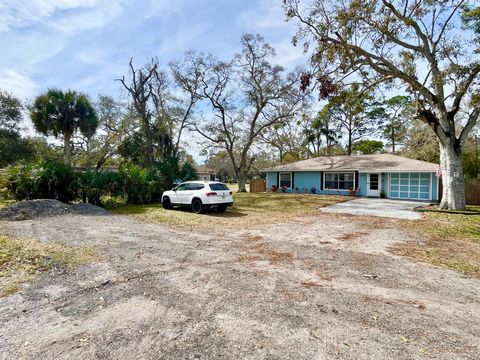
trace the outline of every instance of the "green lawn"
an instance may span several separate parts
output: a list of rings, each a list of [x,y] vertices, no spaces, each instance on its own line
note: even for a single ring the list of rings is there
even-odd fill
[[[194,214],[188,209],[164,210],[161,204],[124,206],[113,210],[114,213],[128,215],[146,221],[163,223],[188,227],[203,227],[218,226],[235,228],[259,224],[282,222],[294,217],[311,215],[317,213],[317,208],[351,199],[344,196],[287,194],[271,193],[234,193],[234,206],[229,208],[226,213],[219,213],[215,211],[210,211],[200,215]]]
[[[392,249],[395,254],[406,256],[438,266],[447,267],[461,272],[467,275],[480,277],[480,206],[469,206],[466,211],[442,211],[428,210],[424,211],[424,219],[420,221],[410,223],[405,225],[417,231],[427,239],[421,242],[408,242],[397,245]]]

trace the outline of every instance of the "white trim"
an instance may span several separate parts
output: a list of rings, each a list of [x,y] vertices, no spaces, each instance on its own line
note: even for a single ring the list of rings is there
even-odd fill
[[[389,198],[390,196],[390,173],[386,173],[386,177],[387,185],[386,187],[387,191],[386,197]]]
[[[429,198],[432,199],[432,188],[433,182],[432,175],[434,174],[430,174],[430,185],[429,194]]]
[[[284,174],[289,174],[290,176],[290,187],[287,187],[287,189],[292,189],[293,177],[293,172],[278,172],[278,186],[280,190],[282,186],[281,183],[281,175]]]
[[[390,179],[391,179],[390,173],[387,173],[387,177],[388,177],[387,181],[387,186],[388,192],[386,196],[388,198],[390,198],[391,190],[391,183]]]
[[[381,191],[382,180],[381,177],[381,173],[377,172],[370,172],[368,173],[367,174],[367,189],[366,196],[375,197],[380,197]],[[371,174],[375,174],[378,176],[377,185],[377,190],[371,190],[370,187],[370,175],[373,175]],[[373,195],[368,192],[372,191],[376,192]],[[376,194],[378,191],[378,195]]]
[[[356,188],[356,180],[355,171],[324,171],[323,174],[323,186],[320,187],[323,189],[319,191],[349,191],[349,189],[337,189],[339,188],[333,189],[326,189],[325,186],[325,176],[327,173],[330,174],[352,174],[353,176],[353,190],[357,189]],[[338,188],[338,182],[341,180],[338,180],[337,185]]]

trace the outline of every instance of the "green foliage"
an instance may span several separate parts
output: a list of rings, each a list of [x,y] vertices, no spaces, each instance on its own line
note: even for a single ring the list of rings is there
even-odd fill
[[[198,179],[197,178],[197,174],[196,170],[191,162],[188,161],[184,163],[180,171],[180,176],[183,181],[194,180]]]
[[[382,151],[384,145],[382,141],[374,140],[360,140],[353,144],[352,148],[353,152],[357,152],[361,154],[374,154],[378,153]]]
[[[16,200],[27,200],[44,198],[57,199],[63,202],[67,202],[72,201],[75,197],[75,172],[71,166],[58,163],[28,163],[8,168],[5,175],[8,183],[8,187]]]
[[[83,202],[87,202],[96,205],[103,205],[102,199],[107,196],[112,197],[124,195],[123,189],[124,182],[120,173],[108,170],[102,171],[86,171],[78,174],[79,192],[78,196]]]
[[[355,83],[348,88],[345,88],[338,92],[335,96],[331,98],[325,109],[321,112],[327,111],[329,116],[337,125],[334,127],[346,133],[347,151],[348,155],[351,155],[352,147],[353,143],[365,136],[373,133],[373,122],[372,118],[368,116],[368,109],[372,100],[372,96],[359,84]]]
[[[40,163],[54,163],[62,161],[62,149],[61,147],[49,144],[43,137],[30,137],[26,139],[33,152],[33,162]]]
[[[146,169],[145,168],[141,168],[135,165],[128,165],[120,170],[120,175],[123,181],[123,190],[128,203],[137,204],[143,204],[155,202],[160,202],[163,191],[169,187],[169,185],[160,169],[155,167]]]
[[[95,131],[98,124],[98,120],[95,112],[87,96],[70,90],[65,92],[57,89],[50,89],[45,93],[40,95],[35,99],[31,113],[31,117],[36,130],[46,135],[51,135],[57,137],[66,133],[72,134],[78,129],[84,136],[90,136]]]
[[[412,121],[415,113],[413,102],[409,96],[398,95],[388,99],[380,103],[375,105],[373,109],[368,114],[372,119],[376,121],[381,136],[388,141],[393,153],[395,153],[397,144],[402,144],[406,139],[408,128],[407,124]]]
[[[34,149],[32,145],[28,139],[23,138],[16,132],[12,130],[0,129],[0,168],[2,168],[12,164],[14,164],[21,160],[32,160],[34,156]]]
[[[407,135],[401,155],[411,158],[435,163],[439,163],[439,159],[440,157],[438,141],[433,131],[429,126],[418,120],[414,120],[407,134]]]
[[[478,178],[480,174],[480,138],[477,134],[468,139],[465,145],[463,154],[462,159],[463,167],[465,176],[469,178]]]
[[[47,92],[40,95],[35,99],[31,112],[31,118],[34,126],[37,131],[45,135],[52,135],[56,137],[63,134],[64,140],[64,149],[65,163],[70,163],[70,138],[76,131],[80,131],[86,137],[92,136],[98,125],[98,119],[96,113],[87,96],[70,90],[65,92],[57,89],[49,89]]]
[[[180,167],[178,157],[174,156],[167,156],[164,160],[157,163],[158,169],[165,175],[165,179],[170,188],[177,180],[182,180],[181,175]]]
[[[479,6],[475,7],[471,6],[464,6],[462,10],[462,21],[465,28],[470,28],[474,30],[479,36],[480,34],[480,8]]]
[[[0,168],[16,163],[21,160],[29,160],[33,159],[33,149],[29,141],[20,135],[20,125],[22,118],[22,113],[23,107],[19,99],[8,93],[0,90]]]
[[[126,166],[118,172],[108,170],[100,171],[78,171],[67,165],[59,163],[28,163],[8,168],[0,180],[0,188],[6,187],[16,200],[27,200],[44,198],[57,199],[62,202],[81,201],[101,206],[105,205],[105,199],[120,198],[125,202],[135,204],[145,204],[160,201],[163,191],[171,187],[159,167],[154,167],[146,169],[133,165]]]
[[[19,126],[22,119],[22,111],[23,107],[19,99],[12,95],[7,92],[0,90],[0,129],[8,130],[13,132],[18,133],[20,126]]]

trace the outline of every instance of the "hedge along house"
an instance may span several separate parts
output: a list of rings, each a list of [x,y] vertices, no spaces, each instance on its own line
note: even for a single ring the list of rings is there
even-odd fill
[[[438,179],[436,172],[438,168],[437,164],[407,158],[389,154],[380,154],[378,155],[364,155],[320,157],[279,166],[266,170],[267,188],[275,187],[280,188],[285,187],[287,192],[313,192],[321,194],[346,195],[354,193],[359,196],[374,197],[382,196],[394,199],[400,199],[434,201],[438,201]]]

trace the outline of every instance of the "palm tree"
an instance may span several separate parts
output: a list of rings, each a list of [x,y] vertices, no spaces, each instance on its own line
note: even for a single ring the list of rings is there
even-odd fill
[[[35,99],[31,113],[31,118],[35,128],[39,132],[45,135],[52,135],[57,138],[58,136],[63,135],[64,145],[64,163],[69,165],[71,161],[70,141],[73,134],[78,130],[86,137],[92,136],[98,125],[98,119],[96,113],[87,96],[83,94],[70,90],[64,92],[58,89],[50,89]]]

